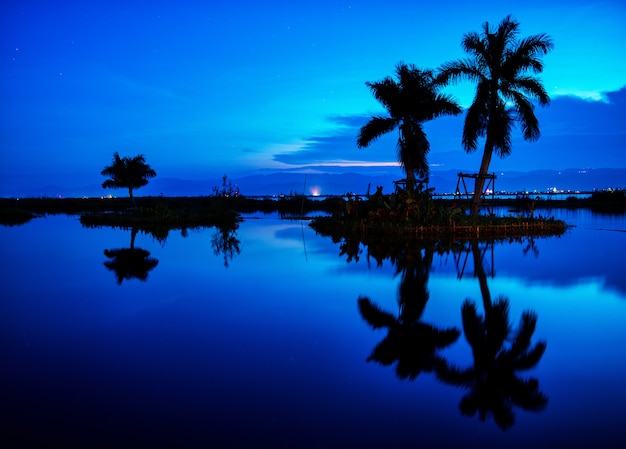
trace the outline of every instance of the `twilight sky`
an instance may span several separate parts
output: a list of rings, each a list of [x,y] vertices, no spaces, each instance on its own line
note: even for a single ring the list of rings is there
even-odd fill
[[[537,111],[542,131],[540,142],[527,144],[515,132],[512,156],[503,160],[493,159],[492,168],[513,170],[626,167],[626,57],[626,4],[621,0],[534,0],[515,2],[473,1],[423,2],[403,0],[373,1],[314,0],[242,1],[55,1],[5,0],[0,9],[0,193],[21,184],[77,185],[103,182],[100,170],[110,162],[114,150],[131,157],[142,152],[159,176],[191,179],[288,169],[327,169],[354,171],[365,165],[395,165],[395,135],[361,151],[356,148],[355,135],[370,116],[383,111],[364,84],[391,75],[399,61],[433,69],[448,61],[464,57],[460,44],[464,32],[479,31],[486,20],[496,25],[510,13],[521,23],[521,36],[544,32],[552,36],[556,48],[544,58],[545,68],[541,77],[552,98],[552,106]],[[425,125],[432,148],[429,157],[432,171],[442,168],[477,171],[481,154],[466,155],[460,144],[463,117],[440,119]],[[472,100],[474,85],[466,82],[445,89],[465,106]]]

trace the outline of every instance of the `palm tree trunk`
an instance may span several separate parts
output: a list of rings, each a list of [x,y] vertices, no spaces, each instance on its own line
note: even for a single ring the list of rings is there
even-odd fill
[[[134,246],[135,238],[137,234],[138,230],[136,227],[133,227],[131,231],[131,235],[130,248],[132,250],[134,250]]]
[[[470,214],[472,216],[476,215],[479,211],[482,193],[484,188],[485,180],[489,167],[493,151],[493,144],[487,140],[484,150],[480,168],[479,171],[478,176],[475,180],[475,185]]]
[[[406,189],[408,192],[412,192],[415,190],[416,180],[414,170],[410,168],[405,167],[406,173]]]
[[[136,208],[135,198],[134,200],[133,192],[133,188],[131,187],[129,187],[129,196],[132,202],[134,208],[135,206]]]
[[[478,277],[485,313],[488,313],[491,309],[492,304],[490,292],[487,281],[487,276],[484,269],[482,257],[479,246],[478,247],[478,242],[473,241],[471,244],[474,263],[475,276]]]

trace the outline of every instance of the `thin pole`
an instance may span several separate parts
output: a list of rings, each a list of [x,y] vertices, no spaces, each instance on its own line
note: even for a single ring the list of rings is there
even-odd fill
[[[303,193],[302,197],[301,214],[301,218],[304,214],[303,215],[304,204],[305,197],[306,181],[306,173],[304,178]]]

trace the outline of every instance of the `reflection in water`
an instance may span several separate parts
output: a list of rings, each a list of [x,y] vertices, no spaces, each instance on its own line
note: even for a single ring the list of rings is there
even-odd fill
[[[163,225],[145,226],[121,227],[131,231],[130,248],[104,249],[104,255],[111,260],[104,261],[104,266],[115,272],[118,284],[121,285],[124,280],[137,279],[147,281],[148,273],[158,265],[158,260],[150,256],[150,252],[141,248],[136,248],[134,244],[136,236],[139,231],[150,236],[162,245],[166,242],[170,231],[174,229],[180,229],[182,238],[188,238],[188,228],[174,228]],[[223,255],[224,265],[227,268],[235,256],[240,254],[240,241],[237,237],[237,232],[239,220],[225,220],[220,225],[216,225],[216,231],[211,238],[211,245],[215,256]],[[85,228],[98,228],[103,225],[83,224]]]
[[[224,261],[224,267],[228,268],[229,262],[233,260],[234,256],[240,254],[240,241],[237,237],[236,232],[239,226],[237,222],[222,225],[216,228],[216,230],[211,239],[211,245],[216,256],[223,255]]]
[[[467,368],[460,368],[447,360],[438,352],[457,341],[460,333],[456,328],[442,328],[420,321],[430,294],[427,285],[436,243],[420,242],[415,251],[402,250],[395,254],[385,253],[385,257],[395,265],[397,274],[402,274],[398,292],[399,311],[398,317],[377,307],[369,298],[361,296],[358,300],[359,312],[364,320],[375,329],[387,328],[387,335],[374,349],[368,359],[389,366],[396,362],[396,372],[399,378],[414,380],[421,372],[433,372],[440,382],[469,390],[458,406],[464,416],[478,415],[483,422],[490,414],[501,429],[509,429],[515,422],[514,407],[536,412],[543,410],[548,402],[547,396],[539,390],[539,381],[534,378],[521,378],[519,373],[533,368],[538,364],[546,349],[546,342],[531,343],[537,320],[537,314],[529,310],[523,313],[518,328],[512,330],[509,320],[509,299],[502,297],[492,301],[487,281],[487,276],[483,261],[486,251],[474,242],[458,242],[453,252],[462,248],[472,255],[474,263],[474,275],[478,278],[482,297],[484,314],[480,314],[475,303],[468,299],[464,301],[461,310],[463,333],[472,351],[473,365]],[[350,244],[341,244],[341,255],[348,255],[349,262],[361,246],[350,239]],[[461,257],[455,257],[458,273],[463,273],[465,262]],[[380,264],[382,260],[377,249],[368,247],[368,257],[371,249]],[[538,254],[531,240],[528,249]],[[492,254],[491,277],[495,273]],[[438,252],[448,252],[439,245]],[[492,243],[484,248],[494,247]],[[459,264],[464,265],[459,272]]]
[[[135,278],[144,281],[148,278],[148,272],[155,268],[158,263],[157,259],[150,257],[150,252],[141,248],[135,248],[134,244],[138,229],[134,226],[131,230],[131,239],[129,248],[110,249],[104,249],[105,256],[111,260],[105,261],[104,264],[108,269],[114,271],[116,276],[118,285],[122,284],[123,280],[129,280]]]
[[[446,383],[470,389],[468,393],[462,398],[459,407],[463,415],[472,416],[477,413],[483,422],[490,413],[500,428],[506,429],[514,425],[513,405],[528,411],[542,411],[549,400],[539,389],[539,381],[534,378],[521,379],[516,373],[536,367],[546,349],[546,343],[541,341],[531,346],[531,339],[536,327],[537,315],[531,311],[524,312],[517,330],[512,330],[509,321],[509,299],[501,297],[492,302],[483,263],[483,258],[477,242],[473,241],[471,245],[474,262],[475,275],[479,281],[483,303],[484,315],[479,314],[475,304],[468,299],[464,301],[461,311],[464,335],[472,350],[474,362],[472,367],[462,369],[449,365],[438,371],[438,378]]]
[[[429,247],[424,252],[420,250],[405,255],[401,263],[397,263],[397,273],[401,273],[401,280],[398,290],[399,317],[381,310],[366,297],[360,297],[357,301],[362,318],[375,329],[387,327],[387,336],[376,346],[367,360],[372,360],[387,366],[397,362],[396,371],[398,377],[414,379],[422,372],[432,372],[437,366],[446,365],[445,361],[438,351],[452,344],[458,339],[460,332],[455,328],[440,329],[421,320],[429,295],[427,284],[430,268],[433,258],[433,248]]]
[[[537,319],[535,312],[523,312],[519,327],[514,333],[509,326],[509,301],[505,298],[500,298],[490,304],[483,317],[477,312],[476,305],[468,299],[462,305],[463,332],[471,348],[474,362],[472,367],[461,369],[450,365],[438,370],[437,377],[444,382],[470,390],[461,400],[459,407],[462,415],[471,416],[477,414],[483,422],[490,413],[494,419],[499,428],[506,429],[514,425],[513,405],[528,411],[539,411],[544,409],[548,401],[547,397],[539,390],[539,381],[533,377],[525,379],[518,377],[517,372],[530,369],[536,366],[546,349],[546,343],[540,342],[531,347],[531,338],[534,332]],[[505,346],[506,341],[511,343]]]

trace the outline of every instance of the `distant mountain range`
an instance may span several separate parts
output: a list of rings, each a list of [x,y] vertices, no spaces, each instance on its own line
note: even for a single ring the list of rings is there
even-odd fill
[[[241,194],[249,196],[302,194],[343,195],[349,192],[363,195],[369,190],[373,194],[378,186],[382,186],[384,194],[394,191],[393,181],[399,178],[399,174],[323,173],[278,172],[269,174],[258,174],[231,179],[233,187],[238,189]],[[626,189],[626,169],[601,169],[540,170],[528,172],[509,171],[496,173],[495,191],[545,191],[554,189],[568,191],[590,191],[611,188]],[[214,187],[221,186],[223,179],[190,180],[156,177],[146,186],[136,191],[139,196],[201,196],[214,194]],[[80,187],[44,186],[28,188],[1,188],[0,193],[1,197],[84,197],[103,196],[111,194],[115,196],[123,196],[128,193],[123,190],[103,190],[99,183]],[[432,170],[429,186],[435,188],[435,193],[453,193],[456,189],[459,170]],[[473,188],[473,180],[466,180],[468,189]]]

